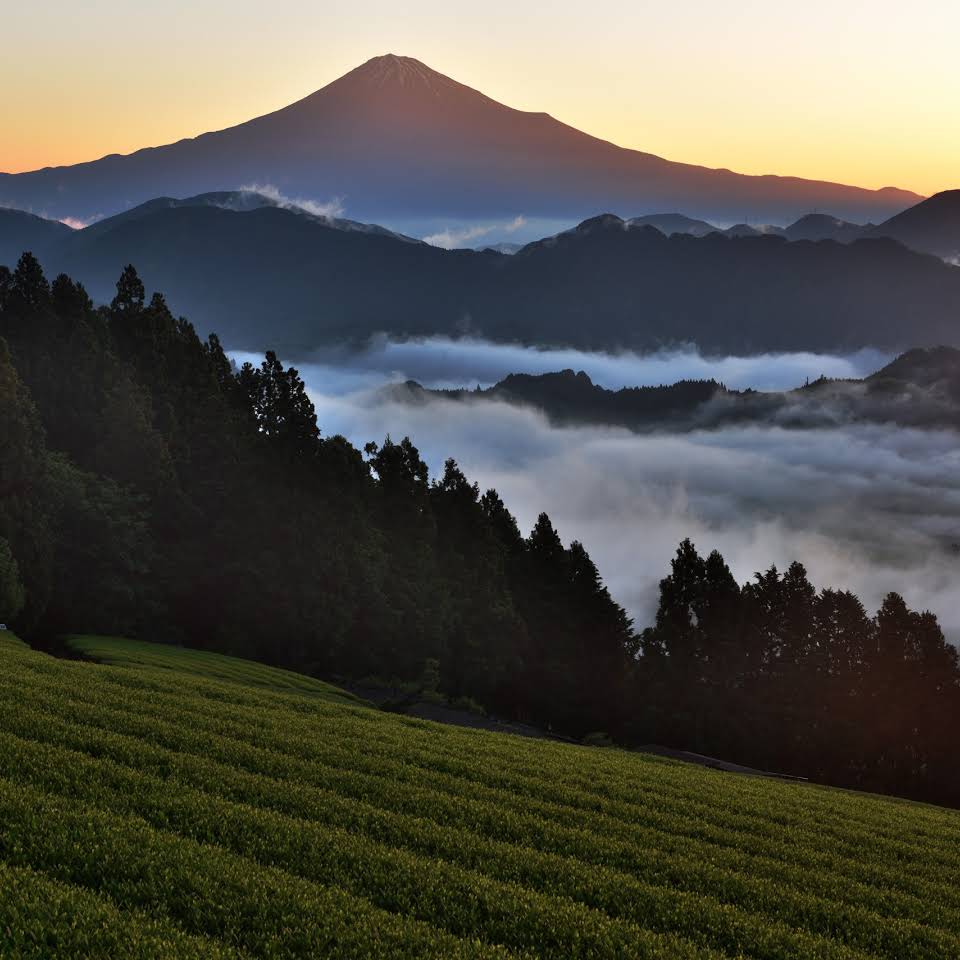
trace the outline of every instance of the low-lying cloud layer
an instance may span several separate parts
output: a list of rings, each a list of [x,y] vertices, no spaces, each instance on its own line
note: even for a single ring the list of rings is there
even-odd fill
[[[479,224],[444,228],[443,230],[423,236],[424,242],[445,249],[453,249],[471,246],[484,239],[494,242],[504,235],[510,237],[526,226],[527,220],[522,216],[517,216],[512,220],[505,223]]]
[[[842,356],[808,353],[770,354],[716,357],[704,356],[693,347],[646,354],[623,352],[615,354],[595,353],[559,348],[533,348],[518,344],[492,343],[483,339],[435,337],[400,341],[382,338],[360,352],[346,348],[324,349],[313,354],[316,363],[328,369],[326,375],[346,381],[354,387],[381,382],[385,376],[394,380],[413,379],[430,388],[489,386],[511,373],[542,373],[568,369],[585,370],[596,384],[612,389],[633,386],[670,384],[682,379],[716,379],[732,389],[780,390],[793,388],[822,375],[832,378],[860,378],[884,366],[893,357],[871,348]]]
[[[679,541],[689,535],[703,552],[718,547],[741,582],[772,563],[805,562],[815,585],[852,589],[874,610],[888,590],[899,590],[911,605],[936,611],[951,639],[960,642],[960,607],[956,592],[960,568],[960,446],[955,433],[865,425],[801,431],[772,426],[735,427],[677,435],[637,435],[615,428],[551,426],[539,413],[496,402],[466,405],[443,399],[409,406],[387,398],[375,388],[393,379],[393,369],[434,384],[488,382],[501,374],[492,368],[509,356],[513,369],[557,369],[558,352],[432,342],[425,345],[383,345],[377,350],[301,367],[325,434],[342,433],[358,445],[375,438],[411,436],[435,475],[450,455],[483,488],[496,487],[527,532],[541,509],[549,512],[565,541],[583,540],[613,593],[642,627],[652,621],[659,585]],[[787,386],[810,374],[859,375],[878,365],[862,355],[844,358],[800,356],[708,359],[688,352],[649,358],[581,356],[564,365],[581,367],[608,384],[667,382],[681,376],[715,376],[733,385]]]

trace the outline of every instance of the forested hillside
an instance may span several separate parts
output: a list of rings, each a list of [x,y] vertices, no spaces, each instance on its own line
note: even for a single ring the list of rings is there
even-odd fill
[[[417,678],[428,660],[439,660],[443,689],[454,696],[469,695],[492,707],[580,733],[605,725],[609,693],[624,676],[634,638],[623,610],[609,598],[586,551],[577,543],[566,549],[545,515],[526,539],[494,490],[481,495],[451,461],[435,483],[409,439],[370,444],[363,455],[341,437],[322,437],[301,379],[270,353],[261,367],[233,371],[215,336],[203,343],[188,322],[174,319],[159,294],[148,300],[133,268],[124,272],[111,307],[95,311],[82,288],[62,275],[49,286],[35,259],[25,255],[14,272],[0,275],[2,358],[0,534],[5,540],[7,593],[26,595],[15,622],[26,635],[49,636],[64,631],[123,633],[204,646],[316,673]]]
[[[0,257],[31,248],[51,275],[62,270],[85,285],[97,303],[109,303],[117,274],[132,261],[151,288],[164,290],[176,312],[185,312],[204,333],[216,331],[230,350],[271,347],[284,354],[305,355],[318,346],[361,341],[381,332],[398,337],[471,334],[497,341],[574,346],[592,350],[655,350],[665,345],[695,343],[705,352],[749,354],[790,350],[845,351],[870,346],[891,350],[940,344],[959,346],[955,307],[960,297],[960,270],[935,257],[914,252],[887,238],[870,238],[851,243],[796,241],[765,235],[666,236],[653,226],[635,226],[611,214],[594,217],[563,233],[529,244],[512,256],[469,250],[443,250],[368,226],[327,219],[257,201],[248,193],[220,193],[175,201],[161,198],[78,231],[67,231],[22,214],[0,219]],[[265,305],[269,303],[270,325],[263,323]]]
[[[799,564],[782,575],[772,569],[740,587],[718,553],[705,558],[684,542],[664,583],[656,626],[638,633],[605,588],[584,546],[565,546],[545,514],[526,538],[495,491],[480,492],[451,461],[433,482],[412,441],[386,439],[359,452],[343,438],[322,436],[299,374],[269,353],[261,366],[234,370],[215,336],[203,342],[187,321],[175,319],[158,293],[148,300],[134,268],[125,269],[110,307],[95,309],[82,287],[61,274],[50,285],[34,257],[24,255],[14,271],[0,270],[0,616],[34,642],[76,632],[124,634],[226,652],[324,677],[419,679],[439,671],[439,690],[452,699],[469,696],[493,711],[578,737],[602,729],[624,743],[658,742],[828,781],[960,804],[951,732],[960,720],[957,659],[932,614],[915,612],[893,593],[873,619],[852,594],[815,590]]]

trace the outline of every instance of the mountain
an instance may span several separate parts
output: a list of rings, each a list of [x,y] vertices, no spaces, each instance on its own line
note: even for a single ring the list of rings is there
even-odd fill
[[[630,218],[627,222],[630,226],[652,226],[669,236],[676,233],[704,236],[712,232],[718,232],[733,237],[772,235],[784,236],[789,240],[805,240],[818,241],[824,239],[849,242],[862,236],[874,229],[872,224],[864,226],[839,219],[829,215],[812,213],[804,215],[788,226],[766,225],[756,226],[741,222],[723,229],[702,220],[698,220],[679,213],[669,214],[656,214]]]
[[[873,226],[853,223],[825,214],[810,213],[802,217],[784,229],[783,234],[790,241],[803,240],[818,241],[826,239],[842,242],[851,242],[871,232]]]
[[[894,239],[913,250],[938,256],[949,261],[960,261],[960,189],[937,194],[888,219],[879,225],[854,223],[829,214],[808,213],[785,227],[767,225],[759,227],[742,222],[721,230],[703,221],[695,220],[682,214],[666,214],[635,217],[625,222],[632,226],[652,225],[666,234],[683,233],[699,236],[715,231],[734,237],[780,235],[791,241],[812,241],[831,240],[846,244],[865,237]]]
[[[57,221],[52,221],[18,210],[0,208],[0,263],[14,263],[22,252],[27,249],[42,253],[64,240],[73,232],[71,228]]]
[[[278,198],[255,191],[246,189],[235,191],[218,191],[181,199],[168,197],[156,198],[113,217],[98,221],[85,228],[84,236],[85,240],[111,232],[120,224],[139,220],[160,211],[184,208],[215,208],[240,213],[266,208],[282,209],[326,227],[338,230],[386,236],[417,244],[422,242],[387,229],[376,224],[370,224],[314,212],[309,209]]]
[[[691,425],[692,414],[699,408],[718,397],[735,395],[716,381],[681,381],[668,386],[625,388],[615,391],[596,385],[585,372],[568,370],[537,375],[512,373],[488,389],[468,390],[427,390],[414,380],[384,388],[392,398],[409,403],[423,402],[432,398],[454,399],[472,403],[492,400],[533,407],[546,414],[552,422],[559,424],[577,424],[590,423],[621,426],[636,429],[656,427],[682,429]]]
[[[960,261],[960,189],[937,194],[888,219],[879,225],[854,223],[829,214],[809,213],[783,228],[774,226],[757,227],[744,223],[738,223],[720,232],[732,237],[780,235],[791,241],[805,240],[812,241],[831,240],[846,244],[865,237],[894,239],[913,250],[934,255],[950,261]],[[664,214],[631,218],[627,223],[632,226],[651,225],[667,234],[684,233],[701,236],[718,229],[709,224],[678,214]]]
[[[528,245],[509,257],[492,251],[444,250],[387,231],[243,198],[241,208],[201,196],[186,202],[157,201],[75,232],[49,227],[59,235],[37,252],[50,276],[62,271],[82,281],[95,299],[108,302],[123,266],[134,263],[148,288],[165,290],[172,309],[190,316],[202,330],[217,330],[231,349],[274,347],[288,356],[339,340],[360,340],[380,331],[399,336],[474,334],[495,340],[575,346],[592,349],[654,349],[667,344],[695,342],[705,351],[749,353],[797,349],[840,350],[871,345],[887,349],[960,343],[956,306],[960,301],[960,269],[881,237],[851,242],[792,243],[780,236],[666,235],[651,226],[636,227],[611,213],[590,218],[571,230]],[[31,232],[34,220],[21,218]]]
[[[945,393],[953,396],[956,402],[960,405],[960,351],[945,345],[927,349],[913,349],[901,355],[885,367],[868,377],[868,381],[879,384],[908,384]]]
[[[596,385],[584,371],[565,370],[546,374],[512,374],[487,389],[427,390],[413,380],[384,389],[393,400],[419,405],[433,398],[475,403],[499,401],[535,408],[557,425],[595,424],[622,427],[638,432],[657,430],[681,431],[720,428],[749,423],[761,423],[796,429],[822,428],[857,422],[887,423],[922,428],[960,429],[960,350],[943,346],[930,349],[912,349],[864,380],[830,380],[823,378],[791,391],[731,390],[713,380],[682,380],[670,385],[627,387],[615,391]]]
[[[516,254],[525,244],[506,241],[496,243],[481,246],[474,248],[483,251],[490,251],[508,255]]]
[[[652,154],[623,148],[569,127],[545,113],[513,110],[411,58],[388,55],[375,58],[290,106],[230,128],[123,156],[113,154],[91,162],[0,176],[0,203],[60,218],[69,216],[84,220],[120,212],[160,194],[182,196],[259,183],[270,183],[287,195],[325,201],[338,196],[357,219],[396,222],[405,218],[513,216],[519,214],[577,220],[599,209],[683,209],[698,217],[729,222],[746,215],[762,221],[787,222],[814,208],[827,208],[852,219],[884,219],[921,199],[912,193],[892,188],[873,190],[790,177],[754,176],[668,161]]]
[[[315,215],[245,194],[214,193],[178,201],[163,197],[78,231],[35,252],[51,276],[62,271],[81,279],[95,300],[109,302],[119,272],[126,263],[134,263],[151,289],[164,289],[174,310],[191,315],[202,330],[221,330],[228,345],[257,348],[268,342],[287,352],[305,350],[320,342],[366,335],[385,326],[417,333],[418,324],[440,323],[436,314],[459,308],[459,289],[470,289],[462,272],[456,268],[460,254],[478,258],[502,256],[461,251],[448,252],[379,227]]]
[[[721,232],[730,237],[751,237],[774,236],[787,238],[785,228],[775,224],[768,223],[753,225],[745,223],[738,223]]]
[[[960,261],[960,190],[952,190],[939,193],[882,223],[871,231],[873,235],[894,238],[910,248],[935,255],[949,260]]]
[[[695,236],[704,236],[717,230],[717,227],[705,221],[693,218],[677,213],[667,213],[663,214],[652,214],[632,218],[627,222],[632,226],[652,226],[668,236],[675,233],[688,234]]]

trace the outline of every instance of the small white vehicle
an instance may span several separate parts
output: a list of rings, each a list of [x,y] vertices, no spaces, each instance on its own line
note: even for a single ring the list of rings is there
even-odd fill
[[[0,623],[0,631],[5,631],[8,629],[6,624],[2,623]]]

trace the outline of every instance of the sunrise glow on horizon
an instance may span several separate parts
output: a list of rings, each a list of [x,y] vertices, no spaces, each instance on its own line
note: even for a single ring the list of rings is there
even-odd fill
[[[60,0],[47,0],[38,7],[21,7],[5,12],[6,50],[0,69],[0,83],[7,95],[1,108],[0,171],[10,173],[95,159],[228,127],[287,105],[320,88],[371,57],[390,52],[416,57],[434,68],[515,108],[542,111],[595,136],[674,160],[754,174],[776,173],[873,187],[895,186],[928,194],[960,185],[960,125],[955,122],[960,83],[953,46],[960,31],[960,6],[943,1],[906,6],[891,2],[806,3],[802,11],[784,2],[718,5],[698,0],[662,5],[609,0],[593,5],[589,16],[573,1],[519,8],[499,0],[470,11],[433,1],[412,4],[401,26],[385,0],[364,4],[285,2],[273,6],[268,17],[250,0],[230,4],[173,0],[151,12],[112,0],[84,10]]]

